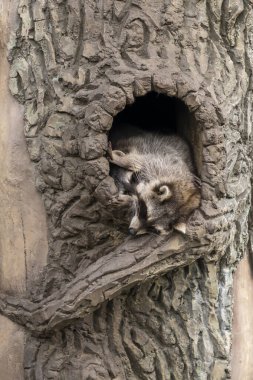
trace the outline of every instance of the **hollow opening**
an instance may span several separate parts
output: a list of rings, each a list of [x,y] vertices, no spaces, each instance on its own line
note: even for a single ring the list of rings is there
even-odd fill
[[[202,159],[202,149],[200,128],[193,115],[183,101],[175,97],[170,97],[160,93],[154,92],[149,92],[147,95],[137,98],[133,104],[128,106],[115,117],[109,136],[109,140],[114,133],[127,124],[137,126],[146,131],[152,131],[165,134],[177,134],[186,140],[191,146],[197,171],[200,176]]]

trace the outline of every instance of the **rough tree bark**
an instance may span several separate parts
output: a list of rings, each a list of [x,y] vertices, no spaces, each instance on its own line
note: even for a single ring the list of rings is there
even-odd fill
[[[11,63],[10,86],[12,93],[25,107],[25,135],[30,158],[34,164],[36,185],[42,197],[47,215],[49,258],[40,279],[28,287],[22,297],[13,289],[1,294],[0,307],[1,313],[25,327],[27,336],[24,359],[25,377],[31,379],[230,379],[230,364],[233,271],[248,247],[248,217],[251,203],[251,151],[253,39],[253,11],[251,1],[235,1],[127,0],[71,0],[67,1],[39,0],[20,0],[18,9],[20,20],[15,38],[11,40],[9,59]],[[109,172],[109,165],[105,156],[107,138],[114,116],[139,97],[151,91],[182,99],[191,113],[185,132],[191,140],[202,185],[202,200],[200,209],[195,212],[188,224],[186,237],[174,232],[165,238],[149,236],[132,239],[127,236],[114,217],[117,190]]]

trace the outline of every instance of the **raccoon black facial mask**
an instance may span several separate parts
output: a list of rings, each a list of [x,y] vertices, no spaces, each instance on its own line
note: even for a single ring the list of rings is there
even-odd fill
[[[111,142],[114,150],[110,150],[110,160],[113,165],[112,175],[119,188],[119,191],[124,194],[126,192],[132,196],[134,207],[134,214],[130,222],[129,231],[132,235],[136,235],[145,233],[166,234],[173,228],[185,233],[186,221],[192,211],[198,207],[200,202],[200,193],[199,188],[196,183],[196,177],[194,173],[192,160],[188,145],[180,137],[150,133],[150,132],[145,133],[141,130],[131,126],[131,136],[123,131],[121,136],[117,136],[117,140]]]

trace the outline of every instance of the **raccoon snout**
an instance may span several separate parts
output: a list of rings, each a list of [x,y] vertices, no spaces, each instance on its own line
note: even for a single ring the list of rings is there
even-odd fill
[[[133,228],[129,228],[128,231],[130,235],[135,236],[137,234],[137,230],[136,230]]]
[[[148,232],[144,229],[139,229],[129,228],[129,234],[131,234],[133,236],[142,235],[147,233]]]

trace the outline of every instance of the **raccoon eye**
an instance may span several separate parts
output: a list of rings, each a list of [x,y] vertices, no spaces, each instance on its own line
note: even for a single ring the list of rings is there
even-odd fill
[[[146,221],[147,219],[147,207],[145,201],[141,199],[139,199],[139,210],[138,215],[139,213],[139,218]]]
[[[130,182],[132,185],[136,185],[138,182],[138,173],[137,172],[133,172],[132,176],[131,177]]]

